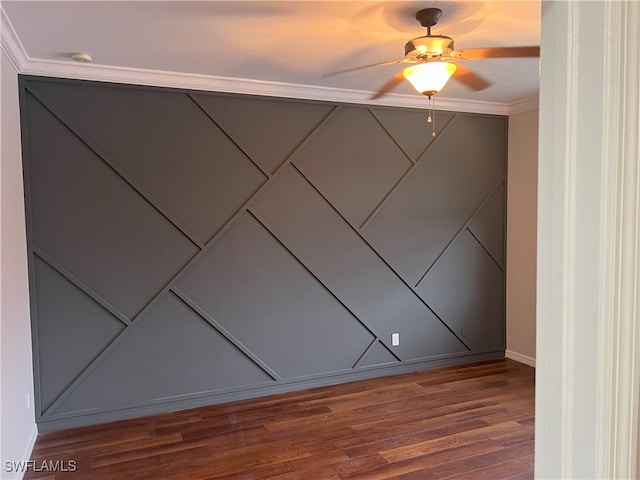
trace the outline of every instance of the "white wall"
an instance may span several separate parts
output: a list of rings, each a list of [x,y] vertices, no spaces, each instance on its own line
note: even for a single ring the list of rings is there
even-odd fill
[[[0,224],[1,228],[0,243],[0,366],[1,370],[0,401],[0,457],[2,461],[0,468],[0,479],[20,478],[15,474],[5,471],[5,462],[26,460],[30,454],[37,432],[34,417],[32,364],[25,227],[19,116],[17,72],[2,49],[0,108],[1,112],[0,187]],[[28,395],[31,405],[27,406]]]
[[[538,148],[538,108],[509,116],[507,199],[507,251],[506,274],[506,304],[507,356],[533,366],[535,362],[536,312],[536,256]]]

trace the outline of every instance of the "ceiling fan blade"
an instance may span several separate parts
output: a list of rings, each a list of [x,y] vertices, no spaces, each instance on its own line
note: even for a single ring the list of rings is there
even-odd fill
[[[501,47],[479,48],[468,49],[455,52],[457,58],[464,60],[470,60],[490,58],[506,58],[529,57],[540,57],[540,46],[526,46],[524,47]]]
[[[342,74],[360,70],[374,67],[392,65],[397,64],[410,63],[414,63],[412,60],[404,59],[399,60],[389,61],[366,65],[355,67],[347,69],[331,72],[322,75],[323,78]]]
[[[457,63],[457,68],[452,78],[458,81],[474,91],[480,91],[486,89],[492,84],[465,66],[461,64]]]
[[[404,80],[404,77],[401,71],[396,74],[388,81],[381,87],[378,90],[375,94],[370,97],[371,100],[375,100],[380,98],[387,94]]]

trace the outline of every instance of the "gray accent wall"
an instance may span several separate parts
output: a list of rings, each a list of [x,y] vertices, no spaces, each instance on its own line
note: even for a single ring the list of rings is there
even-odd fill
[[[21,77],[21,102],[37,420],[41,431],[215,403],[462,362],[501,357],[505,348],[504,284],[506,117],[446,112],[436,113],[438,135],[433,139],[424,111],[30,77]],[[400,345],[392,345],[392,333],[399,333]]]

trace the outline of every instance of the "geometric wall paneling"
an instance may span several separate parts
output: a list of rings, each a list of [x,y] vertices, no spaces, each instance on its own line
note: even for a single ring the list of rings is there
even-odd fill
[[[395,274],[305,179],[294,167],[288,166],[250,209],[294,255],[339,299],[369,328],[377,334],[386,345],[391,345],[391,334],[399,332],[402,340],[398,347],[390,347],[402,360],[465,352],[466,348]]]
[[[50,430],[382,375],[453,363],[501,357],[504,352],[504,197],[506,120],[502,117],[436,112],[438,137],[432,137],[423,111],[193,91],[21,76],[21,101],[34,366],[38,429]],[[392,346],[392,333],[400,334],[400,345]]]
[[[339,211],[353,224],[361,225],[397,182],[413,164],[367,109],[352,107],[342,107],[308,144],[296,155],[295,164]]]
[[[378,341],[376,341],[374,345],[368,350],[358,364],[358,367],[365,367],[397,363],[398,361],[383,344]]]
[[[506,122],[504,118],[463,115],[458,115],[441,132],[423,156],[369,221],[364,229],[365,236],[407,282],[415,286],[450,241],[503,176],[505,167]]]
[[[411,111],[395,109],[377,108],[372,108],[371,112],[387,131],[400,147],[412,161],[416,162],[421,155],[432,142],[434,138],[430,132],[431,124],[427,123],[427,113],[424,111]],[[436,125],[438,135],[443,131],[454,116],[455,115],[445,112],[438,112],[433,115],[437,120]]]
[[[265,176],[187,94],[97,85],[90,83],[80,85],[46,81],[36,83],[36,89],[73,127],[81,137],[96,145],[99,152],[121,169],[165,210],[178,220],[201,243],[206,243],[266,180]]]
[[[456,240],[450,249],[443,255],[417,287],[417,291],[442,319],[455,331],[462,336],[463,340],[475,351],[489,350],[504,347],[505,338],[504,327],[504,272],[470,233],[465,230]]]
[[[334,371],[351,369],[359,356],[372,341],[372,335],[362,327],[349,311],[342,305],[250,214],[245,214],[218,239],[216,243],[192,269],[178,281],[177,287],[197,305],[282,378],[287,379]]]
[[[125,324],[112,315],[44,261],[35,256],[34,266],[36,287],[41,294],[37,297],[36,307],[39,313],[36,326],[40,340],[38,346],[38,366],[40,373],[40,385],[41,413],[45,411],[51,404],[124,328]]]
[[[199,103],[252,160],[268,173],[273,174],[282,163],[318,125],[329,113],[333,107],[326,104],[271,100],[200,94],[195,96]]]
[[[174,397],[194,396],[235,387],[270,383],[274,380],[236,348],[210,325],[172,294],[168,293],[139,319],[139,323],[109,352],[95,368],[55,409],[56,414],[93,409],[109,409],[139,406],[168,400]]]
[[[26,99],[29,139],[27,168],[29,180],[30,208],[33,225],[34,244],[126,316],[131,319],[199,249],[165,218],[32,96],[27,94]]]
[[[468,226],[469,230],[498,263],[503,269],[505,260],[504,249],[505,243],[504,239],[505,205],[506,198],[504,181],[482,207]]]

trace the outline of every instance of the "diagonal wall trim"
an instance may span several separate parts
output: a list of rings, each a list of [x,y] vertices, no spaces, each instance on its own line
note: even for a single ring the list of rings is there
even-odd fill
[[[253,353],[224,327],[200,307],[187,295],[178,288],[174,286],[170,291],[175,295],[198,315],[222,335],[236,348],[240,351],[250,360],[265,372],[274,380],[282,380],[282,378],[263,361]]]
[[[504,267],[500,261],[498,261],[485,245],[473,232],[469,227],[464,228],[474,239],[482,248],[485,252],[493,261],[500,269],[504,271]]]
[[[81,141],[147,202],[198,248],[202,249],[204,246],[191,231],[176,218],[168,212],[164,206],[112,160],[109,155],[105,152],[97,145],[84,133],[82,128],[75,124],[46,99],[44,95],[32,83],[28,83],[26,89],[72,133]]]
[[[276,236],[273,230],[265,221],[261,219],[252,211],[248,209],[248,213],[252,215],[269,233],[295,260],[314,278],[342,305],[346,308],[357,321],[368,331],[378,340],[387,348],[394,357],[400,361],[402,360],[393,350],[383,336],[373,327],[363,320],[361,315],[358,314],[355,308],[349,305],[347,301],[341,298],[331,289],[310,269],[302,258],[296,254]]]
[[[416,163],[400,144],[387,129],[384,125],[374,113],[371,108],[367,108],[367,111],[379,125],[386,133],[390,139],[405,156],[409,161],[412,165]],[[411,170],[411,167],[407,170],[407,171]]]
[[[192,93],[189,93],[188,96],[200,109],[224,134],[252,163],[255,167],[259,169],[261,172],[267,179],[271,177],[271,174],[263,169],[259,164],[223,129],[219,123],[210,112],[210,111],[205,108],[198,99],[197,96]]]
[[[329,120],[339,107],[335,107],[308,136],[294,152],[285,160],[281,166],[245,203],[223,227],[216,233],[212,239],[182,267],[144,307],[131,319],[132,325],[125,329],[88,365],[59,397],[42,413],[41,417],[49,416],[95,369],[106,357],[109,352],[114,348],[142,322],[137,321],[144,316],[176,283],[194,265],[204,256],[215,243],[235,222],[244,212],[256,197],[271,184],[291,161],[295,155]]]
[[[374,338],[368,346],[357,359],[352,368],[354,369],[358,368],[358,367],[371,350],[372,351],[374,348],[378,343],[379,338]],[[389,351],[392,353],[394,352]],[[388,347],[387,350],[389,350]]]
[[[426,156],[427,152],[431,149],[433,145],[437,143],[450,125],[454,124],[457,117],[457,115],[451,118],[441,129],[440,133],[425,149],[420,155],[416,161],[414,161],[407,155],[413,166],[406,171],[398,180],[396,183],[382,199],[379,203],[371,212],[360,226],[359,228],[362,230],[366,229],[370,222],[374,220],[376,216],[382,209],[393,195],[411,176],[416,171],[415,166],[419,164]],[[383,129],[384,126],[375,115],[372,111],[373,116]],[[406,154],[399,144],[393,140],[401,151]]]
[[[414,287],[409,284],[390,264],[353,223],[348,220],[310,180],[304,174],[293,162],[292,165],[296,170],[305,180],[331,207],[342,219],[363,241],[375,254],[414,295],[422,304],[426,306],[429,310],[450,332],[454,336],[470,351],[472,350],[467,343],[463,341],[460,335],[453,331],[419,294]]]
[[[33,251],[35,255],[46,263],[57,272],[83,292],[125,325],[125,326],[129,326],[131,322],[128,317],[121,312],[114,306],[75,275],[50,256],[41,248],[37,246],[33,246]]]
[[[426,146],[422,152],[418,155],[417,160],[414,160],[405,150],[402,146],[393,136],[387,129],[382,121],[378,117],[373,109],[369,108],[368,110],[382,128],[386,131],[389,136],[403,153],[405,154],[410,161],[414,164],[418,163],[420,159],[424,156],[436,139],[439,138],[439,135],[444,132],[449,124],[456,116],[452,116],[444,125],[440,127],[440,130],[435,138]],[[427,115],[427,112],[424,114]]]
[[[331,110],[321,122],[316,127],[282,163],[276,172],[269,176],[266,182],[239,208],[231,219],[208,241],[203,250],[208,250],[215,242],[219,238],[236,222],[241,215],[245,211],[259,198],[260,194],[264,191],[277,179],[279,172],[284,171],[285,167],[290,164],[295,157],[322,129],[339,110],[341,107],[338,106]],[[174,281],[180,278],[176,277]]]
[[[451,239],[446,246],[440,253],[434,261],[420,278],[415,286],[417,288],[435,266],[445,255],[449,251],[456,241],[468,227],[497,190],[502,186],[505,180],[504,175],[499,181],[487,194],[483,200],[470,215],[466,222],[465,222]],[[481,243],[482,248],[486,250]],[[502,269],[503,269],[499,264],[498,265]],[[491,256],[492,260],[493,256]]]
[[[503,354],[505,346],[481,330],[490,326],[503,332],[503,317],[484,310],[469,311],[469,321],[479,329],[463,338],[435,312],[436,298],[424,299],[411,280],[405,281],[382,247],[355,225],[371,219],[418,168],[426,175],[447,182],[466,203],[432,248],[434,258],[463,221],[466,227],[486,202],[485,193],[504,170],[502,141],[507,119],[489,119],[471,115],[449,115],[443,131],[475,132],[477,128],[487,129],[498,140],[478,142],[489,149],[477,158],[493,172],[473,193],[464,193],[476,179],[455,166],[431,169],[432,145],[458,141],[451,135],[420,139],[423,119],[419,112],[324,104],[279,100],[168,90],[166,102],[158,88],[107,85],[87,90],[78,82],[22,77],[22,102],[33,107],[23,124],[52,130],[48,134],[24,136],[25,175],[30,259],[42,260],[108,311],[124,292],[116,291],[108,303],[88,287],[96,280],[91,272],[105,268],[103,277],[153,286],[130,313],[120,314],[125,325],[100,352],[96,351],[73,369],[44,408],[37,402],[37,419],[43,429],[57,428],[248,397],[371,376]],[[192,247],[171,268],[146,279],[127,280],[109,263],[134,259],[129,252],[143,253],[147,246],[161,245],[159,260],[186,243],[167,215],[158,216],[138,187],[154,179],[175,193],[192,182],[201,189],[210,183],[202,174],[180,162],[187,152],[204,153],[204,162],[220,162],[202,172],[214,179],[224,178],[208,201],[224,201],[226,188],[239,188],[251,181],[252,188],[227,211],[207,241],[200,239],[199,251]],[[175,245],[158,233],[141,243],[106,243],[92,269],[73,275],[34,243],[34,228],[39,242],[74,265],[89,254],[82,241],[100,242],[102,238],[127,239],[134,226],[126,218],[109,217],[111,203],[125,210],[137,205],[181,242]],[[389,156],[402,163],[369,200],[358,219],[349,221],[349,203],[332,203],[333,195],[299,170],[311,160],[325,167],[324,178],[348,196],[359,195],[389,173],[381,167]],[[175,147],[150,149],[164,170],[145,170],[147,163],[123,164],[147,153],[146,141],[118,147],[108,139],[155,138],[152,126],[136,132],[136,122],[124,121],[129,101],[111,109],[110,94],[119,102],[124,98],[147,110],[130,118],[148,119],[157,129],[160,147],[176,125]],[[122,366],[134,363],[146,372],[163,359],[165,350],[177,356],[128,395],[97,394],[97,386],[123,385]],[[503,233],[496,229],[501,201],[474,223],[498,247]],[[70,208],[75,218],[99,219],[90,224],[105,235],[86,237],[75,221],[47,221]],[[153,189],[173,212],[204,205],[197,196],[182,199]],[[46,154],[58,144],[60,134],[70,155],[55,183],[48,182],[58,164]],[[491,277],[481,289],[469,284],[470,300],[503,293],[503,283]],[[401,202],[399,213],[420,214],[408,207],[429,197],[417,184]],[[40,293],[32,284],[32,298],[53,298],[58,284],[42,284]],[[103,105],[106,118],[92,118],[79,130],[83,115],[92,114],[86,105]],[[155,122],[154,114],[166,114],[173,105],[179,111],[178,122]],[[205,137],[213,127],[221,144],[197,141],[189,124]],[[275,121],[244,124],[256,107]],[[326,168],[340,144],[347,165]],[[198,232],[198,221],[206,222],[210,211],[202,206],[189,226]],[[36,383],[47,389],[56,382],[55,374],[40,378],[36,367]],[[385,150],[369,149],[372,132],[384,139]],[[242,162],[247,172],[227,166],[228,154]],[[391,332],[402,332],[403,346],[391,347]],[[110,162],[130,170],[136,181],[129,182]],[[87,181],[74,186],[76,168],[84,171]],[[112,182],[118,189],[90,190],[95,185]],[[33,150],[33,180],[28,176],[30,146]],[[475,159],[473,149],[468,148],[458,158]],[[457,299],[451,288],[437,298]],[[273,161],[260,157],[262,150],[273,152]],[[38,208],[35,219],[29,215],[30,201]],[[469,239],[467,245],[479,256],[481,251]],[[56,309],[43,302],[43,315]],[[249,164],[261,163],[263,176]],[[77,340],[91,336],[78,329]],[[347,123],[344,114],[359,110]],[[453,271],[462,272],[467,264],[459,263]],[[482,263],[499,275],[486,258]],[[450,121],[464,117],[464,126]],[[102,147],[92,149],[91,142],[99,141]],[[38,328],[33,339],[37,351]],[[96,306],[86,314],[100,313]],[[64,150],[53,150],[64,159]],[[217,369],[206,369],[211,360]],[[67,135],[66,128],[81,142]],[[100,148],[113,154],[100,155]]]
[[[64,414],[54,414],[55,411],[73,392],[98,366],[116,347],[142,323],[142,321],[133,322],[121,331],[106,348],[103,349],[91,362],[69,385],[49,406],[48,408],[38,415],[37,411],[37,417],[43,418],[46,417],[68,416]]]
[[[191,267],[197,263],[211,248],[216,242],[241,216],[260,194],[265,190],[277,179],[278,175],[291,161],[296,152],[304,146],[328,121],[338,108],[330,112],[300,146],[289,158],[284,161],[282,165],[236,212],[225,224],[207,243],[200,252],[199,252],[190,260],[185,265],[173,278],[169,280],[158,294],[152,299],[148,303],[135,317],[138,318],[152,307],[183,275],[189,271]]]

